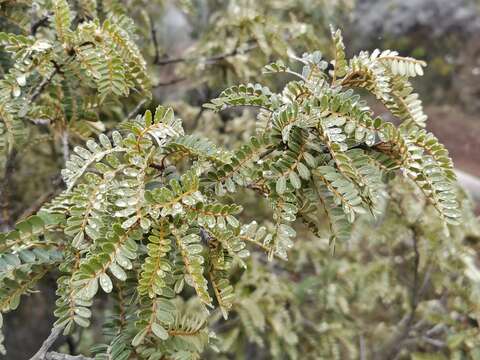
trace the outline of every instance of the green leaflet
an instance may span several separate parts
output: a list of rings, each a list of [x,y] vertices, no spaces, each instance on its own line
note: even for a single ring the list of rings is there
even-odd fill
[[[203,265],[205,260],[201,254],[202,249],[199,245],[201,239],[200,236],[194,233],[185,233],[179,230],[174,230],[173,234],[184,263],[186,273],[189,277],[189,279],[197,294],[201,301],[207,305],[212,306],[212,299],[208,293],[207,282],[204,273],[204,267]]]
[[[243,145],[233,153],[228,163],[220,167],[209,172],[207,175],[209,181],[214,184],[216,194],[220,196],[228,192],[234,192],[237,186],[245,186],[248,182],[248,180],[256,170],[255,162],[257,162],[262,153],[266,152],[271,143],[271,139],[265,135],[258,135],[260,136],[251,137],[247,143]]]
[[[125,258],[132,260],[136,258],[137,245],[136,241],[141,238],[141,234],[139,230],[134,228],[125,231],[116,223],[110,232],[108,232],[105,238],[98,240],[101,245],[96,252],[92,254],[81,262],[78,271],[72,275],[73,285],[76,289],[75,296],[83,300],[89,300],[94,297],[98,289],[99,282],[103,289],[111,290],[109,281],[105,276],[108,270],[113,276],[122,281],[126,280],[125,270],[129,270],[132,266],[130,261],[125,261]],[[103,279],[103,285],[101,282],[101,276]]]
[[[185,213],[189,209],[206,200],[199,190],[199,179],[192,170],[181,176],[179,180],[175,179],[171,179],[168,186],[161,187],[151,191],[147,191],[145,195],[148,202],[152,204],[152,214],[154,218]]]
[[[205,104],[204,107],[217,111],[225,109],[232,106],[257,106],[271,110],[277,107],[279,101],[276,94],[272,93],[270,89],[259,84],[248,84],[244,85],[234,86],[222,92],[218,98],[211,100],[211,103]]]
[[[149,242],[147,246],[148,252],[148,256],[142,266],[142,273],[139,280],[138,290],[141,295],[147,295],[151,298],[163,295],[164,289],[169,286],[168,281],[168,275],[171,270],[172,272],[172,265],[168,256],[172,248],[171,232],[168,223],[164,221],[158,223],[158,226],[154,224],[154,229],[148,238]]]
[[[217,163],[221,166],[229,160],[229,154],[217,148],[215,144],[209,140],[195,135],[185,135],[174,139],[165,148],[165,153],[170,155],[171,154],[175,156],[188,156],[192,158],[197,158],[201,160],[203,159]]]
[[[71,29],[72,15],[68,4],[66,0],[54,0],[53,3],[54,20],[56,31],[58,35],[60,41],[66,45],[69,45],[72,35]]]
[[[67,190],[71,190],[80,177],[88,170],[91,165],[101,160],[108,155],[125,151],[121,144],[123,140],[121,136],[118,132],[113,132],[112,137],[114,142],[113,146],[105,136],[100,136],[100,138],[104,140],[99,144],[92,140],[87,142],[87,148],[79,147],[80,146],[74,148],[75,154],[71,156],[66,165],[66,168],[62,170],[62,175],[68,187]]]
[[[234,289],[229,278],[229,272],[231,271],[232,263],[230,256],[225,254],[223,250],[225,247],[229,253],[233,256],[236,250],[242,258],[242,252],[245,253],[243,240],[232,244],[228,243],[229,239],[219,239],[221,235],[213,237],[220,242],[210,245],[210,250],[212,254],[211,261],[211,267],[209,270],[209,280],[210,280],[215,298],[221,310],[224,320],[228,319],[228,312],[232,309],[235,298]],[[249,255],[247,253],[244,257]]]
[[[129,64],[129,71],[125,71],[125,75],[128,79],[137,84],[144,93],[150,96],[151,85],[149,77],[146,71],[146,62],[136,44],[132,39],[132,35],[122,27],[127,23],[133,22],[125,16],[121,16],[120,18],[108,19],[103,23],[103,29],[109,36],[112,41],[116,46],[116,49],[125,63]]]
[[[335,56],[334,60],[331,61],[334,67],[333,74],[331,75],[333,79],[337,78],[342,77],[346,74],[347,68],[347,63],[345,59],[345,46],[343,42],[343,38],[340,29],[335,30],[331,26],[331,31],[333,43],[335,48],[334,50]]]
[[[322,166],[315,170],[314,175],[319,178],[332,194],[336,205],[340,205],[347,216],[349,222],[353,222],[357,213],[363,213],[364,211],[360,206],[362,202],[359,192],[354,183],[347,178],[335,171],[334,167],[326,166]]]

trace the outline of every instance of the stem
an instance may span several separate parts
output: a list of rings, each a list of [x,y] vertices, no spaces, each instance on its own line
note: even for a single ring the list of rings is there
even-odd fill
[[[180,63],[190,62],[199,63],[203,63],[208,64],[218,62],[227,58],[235,56],[241,54],[247,53],[257,48],[259,45],[253,44],[242,49],[238,47],[231,51],[226,53],[215,55],[211,57],[205,58],[201,57],[197,58],[190,58],[184,57],[161,59],[154,63],[156,65],[163,66],[171,64]]]
[[[55,66],[55,69],[51,72],[49,76],[45,77],[39,85],[34,91],[28,101],[29,103],[33,103],[36,99],[43,91],[46,87],[51,81],[56,74],[60,72],[60,68],[57,66]]]
[[[150,16],[150,24],[152,41],[154,46],[154,51],[155,49],[153,64],[158,64],[160,55],[159,54],[159,49],[157,37],[157,33],[156,28],[154,24],[154,20],[152,16]]]
[[[181,78],[173,78],[173,79],[157,83],[152,86],[153,88],[157,88],[165,86],[173,85],[184,81],[188,79],[184,77],[179,77]]]
[[[84,355],[71,355],[55,352],[51,351],[53,352],[48,352],[45,357],[45,360],[94,360],[93,358],[82,356]]]
[[[147,99],[142,99],[133,110],[127,115],[127,119],[133,119],[137,114],[143,106],[147,101]]]
[[[31,35],[35,36],[37,32],[40,27],[46,26],[49,24],[50,20],[48,16],[44,16],[32,24],[30,29]]]
[[[63,328],[57,327],[53,328],[50,334],[39,349],[36,354],[31,357],[30,360],[94,360],[91,358],[89,358],[82,355],[71,355],[63,354],[55,352],[50,352],[48,351],[59,337],[61,335]]]

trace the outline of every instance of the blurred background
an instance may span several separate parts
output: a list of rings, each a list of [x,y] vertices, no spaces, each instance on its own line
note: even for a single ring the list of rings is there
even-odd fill
[[[348,26],[348,42],[358,49],[368,44],[369,48],[391,48],[414,57],[422,58],[428,62],[429,66],[425,76],[416,83],[430,119],[428,127],[449,149],[458,169],[474,176],[480,176],[480,130],[478,118],[480,87],[480,44],[479,40],[480,22],[479,12],[480,2],[473,0],[422,0],[388,1],[358,1],[353,11],[352,26]],[[478,201],[478,183],[469,177],[461,174],[460,178],[470,187]]]

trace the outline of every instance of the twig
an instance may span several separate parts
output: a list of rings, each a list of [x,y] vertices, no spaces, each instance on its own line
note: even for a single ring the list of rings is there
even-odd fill
[[[263,159],[270,154],[276,150],[276,148],[274,147],[269,148],[271,149],[266,150],[266,151],[259,155],[259,159],[261,160]]]
[[[58,327],[54,327],[51,332],[47,339],[45,340],[40,348],[37,352],[30,360],[93,360],[93,358],[86,357],[82,355],[71,355],[60,353],[53,351],[50,352],[49,350],[62,333],[63,329]]]
[[[425,332],[425,336],[430,337],[438,334],[442,332],[447,330],[445,324],[437,324]]]
[[[151,35],[154,46],[155,53],[154,57],[153,64],[157,64],[159,60],[160,56],[159,53],[159,48],[157,38],[157,33],[156,28],[154,24],[154,20],[152,16],[150,16],[150,21]]]
[[[153,85],[152,87],[155,88],[172,85],[177,84],[177,83],[185,81],[187,79],[184,77],[180,77],[182,78],[176,78],[162,82],[158,82],[158,83]]]
[[[180,63],[184,62],[195,61],[195,59],[190,59],[182,57],[178,57],[180,58],[174,58],[160,59],[155,63],[154,64],[156,65],[163,66],[171,64]]]
[[[419,266],[420,256],[418,248],[418,242],[417,237],[415,233],[415,229],[414,227],[413,231],[414,259],[414,281],[411,296],[412,318],[418,305],[419,297]]]
[[[35,125],[40,126],[46,126],[50,125],[50,121],[49,119],[37,118],[35,119],[27,119],[30,121]]]
[[[237,48],[236,48],[232,51],[228,53],[221,54],[205,59],[203,62],[208,64],[220,61],[226,59],[226,58],[235,56],[240,54],[244,54],[249,52],[257,48],[259,46],[255,44],[253,44],[243,49]]]
[[[100,21],[100,23],[103,23],[106,17],[106,15],[104,7],[103,0],[96,0],[96,10],[98,18]]]
[[[436,339],[433,339],[426,336],[422,337],[422,339],[429,344],[435,347],[441,348],[445,348],[447,345],[444,341]]]
[[[127,116],[127,120],[130,119],[132,119],[140,110],[147,101],[147,99],[142,99],[137,105]]]
[[[35,36],[37,32],[40,27],[47,26],[49,22],[50,21],[48,16],[44,16],[32,24],[30,29],[31,35]]]
[[[221,111],[230,111],[233,109],[239,109],[244,108],[257,109],[257,110],[261,109],[270,112],[268,113],[273,113],[274,111],[265,106],[253,104],[240,104],[236,105],[232,105],[224,109],[220,110]]]
[[[192,58],[182,57],[174,58],[160,59],[154,64],[156,65],[163,66],[171,64],[187,62],[204,63],[208,64],[217,62],[225,59],[231,57],[249,52],[253,50],[259,46],[257,44],[253,44],[243,48],[238,47],[231,51],[226,53],[216,55],[211,57],[205,58],[201,57],[197,58]]]
[[[27,101],[31,103],[35,101],[37,97],[41,94],[46,87],[51,81],[56,74],[59,73],[60,69],[57,65],[55,68],[49,76],[45,77],[39,85],[34,91],[30,97],[31,98]]]
[[[194,119],[193,123],[196,124],[200,119],[202,115],[205,110],[205,108],[204,107],[200,107],[200,109]]]
[[[52,190],[50,192],[42,194],[33,204],[22,213],[19,217],[20,220],[24,219],[38,212],[43,205],[47,202],[53,198],[56,193],[57,192]]]
[[[431,263],[426,270],[422,283],[422,284],[418,292],[418,298],[421,298],[428,287],[433,265]]]
[[[45,360],[94,360],[93,358],[82,356],[84,355],[71,355],[55,352],[50,352],[46,354]]]

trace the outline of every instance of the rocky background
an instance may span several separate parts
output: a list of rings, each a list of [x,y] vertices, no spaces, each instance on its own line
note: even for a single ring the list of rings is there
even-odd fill
[[[397,49],[404,55],[409,55],[427,60],[429,65],[425,75],[416,85],[426,106],[426,112],[430,118],[429,127],[448,148],[460,172],[460,179],[476,199],[480,200],[480,184],[475,177],[480,177],[480,15],[480,0],[358,0],[351,19],[352,24],[345,28],[347,35],[347,42],[353,49],[368,48],[390,48]],[[480,213],[478,205],[476,213]]]

